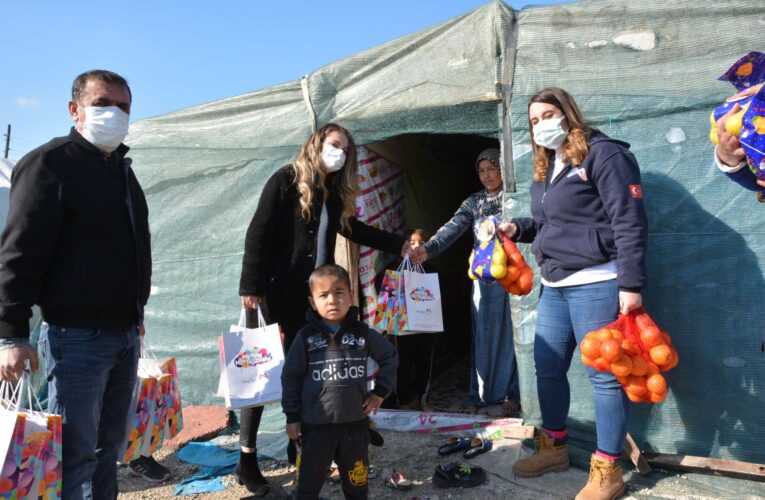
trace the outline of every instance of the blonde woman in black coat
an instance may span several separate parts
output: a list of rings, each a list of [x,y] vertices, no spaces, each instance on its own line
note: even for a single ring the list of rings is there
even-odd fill
[[[404,237],[371,227],[356,219],[356,197],[359,192],[355,143],[347,129],[331,123],[320,128],[309,137],[294,162],[276,171],[266,184],[247,232],[239,292],[245,308],[263,307],[267,320],[279,324],[285,336],[285,351],[289,347],[297,332],[306,323],[305,314],[308,309],[307,278],[316,267],[333,262],[336,238],[338,233],[357,243],[394,254],[405,253],[409,247]],[[271,486],[263,477],[257,464],[256,441],[263,406],[241,410],[240,459],[236,469],[236,478],[257,496],[266,496]]]

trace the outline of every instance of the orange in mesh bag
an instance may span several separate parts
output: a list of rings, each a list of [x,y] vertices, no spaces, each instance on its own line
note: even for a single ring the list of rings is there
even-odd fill
[[[626,315],[620,315],[616,321],[597,330],[588,333],[580,343],[581,359],[583,364],[598,370],[612,372],[622,385],[629,399],[634,402],[661,403],[667,396],[667,382],[662,373],[676,367],[679,362],[679,357],[668,333],[661,330],[643,309],[639,308]]]

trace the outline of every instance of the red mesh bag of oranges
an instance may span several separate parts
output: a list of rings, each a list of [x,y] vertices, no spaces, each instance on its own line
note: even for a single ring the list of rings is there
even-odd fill
[[[667,396],[667,382],[663,373],[676,367],[679,362],[679,357],[668,333],[661,330],[643,309],[639,308],[626,315],[622,315],[614,322],[587,334],[580,343],[581,359],[583,364],[600,371],[608,371],[614,374],[622,385],[629,399],[633,402],[661,403]]]

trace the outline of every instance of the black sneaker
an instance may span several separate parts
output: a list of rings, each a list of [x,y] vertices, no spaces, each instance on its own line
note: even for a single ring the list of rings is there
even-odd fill
[[[382,435],[374,429],[369,428],[368,433],[369,431],[369,443],[373,446],[379,447],[384,445],[384,439]]]
[[[472,467],[454,462],[444,465],[437,466],[432,478],[432,482],[436,487],[445,488],[474,487],[483,484],[487,479],[485,471],[479,467]]]
[[[160,483],[165,481],[170,478],[171,474],[168,468],[161,465],[152,457],[141,456],[137,459],[133,460],[129,463],[128,468],[134,476],[141,477],[145,480],[152,483]]]

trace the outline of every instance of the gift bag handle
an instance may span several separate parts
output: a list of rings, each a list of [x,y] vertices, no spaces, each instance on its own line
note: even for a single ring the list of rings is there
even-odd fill
[[[20,388],[22,383],[21,379],[15,383],[4,379],[0,381],[0,401],[6,401],[9,406],[9,409],[18,409],[21,395]]]
[[[257,307],[258,323],[258,328],[263,328],[267,326],[265,319],[262,312],[262,308],[259,306]],[[246,314],[247,308],[242,308],[240,315],[239,321],[237,326],[241,328],[246,328]]]

